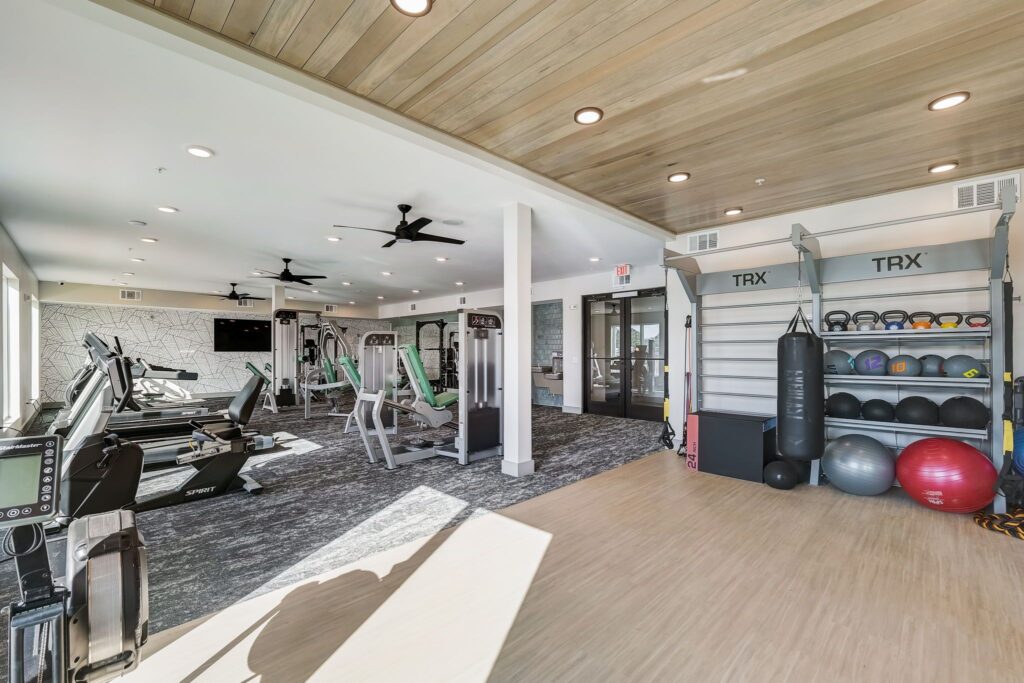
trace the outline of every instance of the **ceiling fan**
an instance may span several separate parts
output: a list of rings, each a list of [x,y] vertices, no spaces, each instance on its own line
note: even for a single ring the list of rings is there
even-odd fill
[[[289,265],[292,260],[291,258],[282,258],[285,266],[282,272],[276,275],[265,275],[260,277],[278,280],[285,283],[294,283],[306,285],[311,285],[312,283],[307,281],[313,279],[326,279],[327,276],[321,275],[297,275],[292,273],[289,268]]]
[[[407,204],[399,204],[397,207],[403,217],[393,231],[384,230],[344,225],[334,225],[334,227],[343,228],[357,229],[377,232],[393,236],[393,239],[382,245],[382,248],[387,248],[392,246],[396,243],[432,242],[460,245],[465,244],[464,240],[456,239],[420,233],[422,229],[432,222],[431,218],[421,217],[411,222],[407,221],[406,214],[412,210],[412,206]]]
[[[237,301],[250,300],[255,301],[259,300],[261,301],[267,299],[259,297],[254,297],[247,293],[238,293],[236,290],[238,283],[230,283],[232,290],[227,294],[206,294],[206,296],[214,296],[226,300]]]

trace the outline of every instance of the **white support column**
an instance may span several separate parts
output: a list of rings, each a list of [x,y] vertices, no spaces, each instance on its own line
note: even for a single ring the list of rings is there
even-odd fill
[[[283,365],[280,357],[282,352],[281,345],[281,329],[272,316],[272,353],[271,364],[272,368],[271,379],[271,391],[276,397],[281,391],[282,378],[287,377],[287,368]],[[272,286],[271,308],[272,314],[278,310],[287,308],[286,288],[283,284]]]
[[[532,384],[531,376],[532,338],[531,280],[532,215],[530,206],[516,202],[505,207],[503,232],[504,280],[503,298],[504,308],[503,346],[504,350],[504,389],[503,452],[502,473],[513,476],[522,476],[534,473],[534,462],[532,458]]]

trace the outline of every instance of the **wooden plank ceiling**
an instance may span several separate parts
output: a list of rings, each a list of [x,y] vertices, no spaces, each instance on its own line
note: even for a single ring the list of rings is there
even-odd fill
[[[682,232],[725,222],[723,209],[742,205],[742,219],[775,214],[1024,165],[1024,0],[437,0],[428,16],[416,19],[398,13],[387,0],[139,0],[470,142],[672,231]],[[937,96],[962,89],[973,93],[967,104],[944,112],[929,112],[925,105]],[[603,108],[605,119],[592,127],[575,124],[572,113],[586,105]],[[958,170],[939,176],[926,172],[930,163],[959,160]],[[689,171],[693,179],[674,185],[666,181],[672,171]]]

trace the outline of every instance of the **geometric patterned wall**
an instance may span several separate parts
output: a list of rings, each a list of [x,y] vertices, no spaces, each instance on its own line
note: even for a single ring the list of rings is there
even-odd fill
[[[213,322],[215,318],[269,319],[269,315],[238,312],[209,312],[181,309],[43,303],[40,310],[40,383],[43,403],[62,402],[67,383],[88,358],[81,344],[85,332],[93,332],[112,345],[114,335],[118,336],[126,354],[132,357],[142,357],[154,364],[191,370],[199,374],[198,381],[180,383],[183,388],[197,395],[235,393],[252,377],[244,365],[249,360],[260,367],[271,360],[271,353],[215,353],[213,349]],[[390,327],[378,320],[345,320],[337,321],[348,330],[345,336],[355,352],[355,343],[364,331]]]

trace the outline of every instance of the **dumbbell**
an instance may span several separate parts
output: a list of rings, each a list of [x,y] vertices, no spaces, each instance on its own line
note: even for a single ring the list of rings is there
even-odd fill
[[[880,320],[884,325],[884,329],[889,330],[903,330],[909,319],[909,315],[906,311],[898,310],[891,310],[881,313]]]
[[[852,319],[856,327],[856,331],[871,331],[875,330],[876,325],[879,321],[879,317],[878,313],[870,311],[861,311],[853,314]]]
[[[965,320],[968,326],[973,328],[988,327],[991,325],[991,317],[987,314],[970,314],[965,317]]]
[[[941,329],[954,329],[958,328],[965,318],[961,313],[942,313],[935,316],[935,320]],[[954,320],[947,320],[951,318]]]
[[[823,317],[826,324],[826,331],[833,332],[844,332],[848,330],[848,325],[851,319],[850,313],[842,310],[830,311]]]
[[[931,329],[936,319],[935,315],[929,312],[918,312],[909,314],[909,320],[913,329]]]

